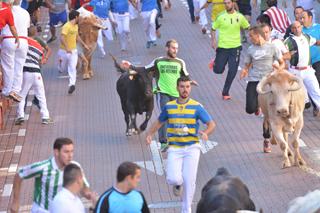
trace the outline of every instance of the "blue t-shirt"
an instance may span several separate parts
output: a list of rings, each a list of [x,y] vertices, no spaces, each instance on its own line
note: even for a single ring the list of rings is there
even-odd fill
[[[111,0],[111,11],[114,13],[125,13],[129,11],[129,4],[128,0]]]
[[[320,25],[318,24],[313,24],[312,26],[308,28],[305,27],[304,26],[302,32],[308,35],[309,35],[317,40],[320,40]],[[314,45],[310,47],[311,61],[312,65],[313,64],[317,62],[320,61],[320,46]]]
[[[201,104],[196,101],[190,98],[185,104],[181,104],[176,100],[168,102],[162,109],[161,113],[158,120],[162,123],[167,121],[167,136],[169,145],[181,147],[182,146],[191,145],[199,142],[199,138],[198,134],[199,128],[199,124],[198,120],[200,120],[204,123],[207,123],[213,119],[211,117]]]
[[[142,193],[138,191],[134,190],[131,191],[127,193],[123,193],[119,192],[116,188],[112,187],[100,196],[100,197],[95,208],[95,213],[106,213],[104,212],[113,213],[130,213],[149,213],[149,209]]]
[[[89,4],[89,5],[93,7],[93,13],[100,18],[108,18],[108,12],[109,14],[111,0],[91,0]]]
[[[146,11],[150,11],[154,9],[155,9],[159,8],[157,6],[157,1],[155,0],[141,0],[142,5],[141,10],[142,12]]]

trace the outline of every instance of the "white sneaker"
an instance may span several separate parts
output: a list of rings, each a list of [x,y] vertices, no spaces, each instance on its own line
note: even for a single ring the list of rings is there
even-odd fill
[[[180,197],[182,195],[182,191],[183,189],[182,185],[174,185],[173,188],[173,194],[178,197]]]

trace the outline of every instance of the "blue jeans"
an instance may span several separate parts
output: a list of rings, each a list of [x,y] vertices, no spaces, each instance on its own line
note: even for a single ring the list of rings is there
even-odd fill
[[[170,96],[166,94],[160,93],[158,93],[156,97],[157,97],[158,107],[160,104],[160,108],[162,111],[162,108],[170,101],[175,100],[178,98]],[[165,122],[162,127],[158,130],[158,135],[160,143],[167,143],[167,134],[166,129],[167,131],[167,126]]]

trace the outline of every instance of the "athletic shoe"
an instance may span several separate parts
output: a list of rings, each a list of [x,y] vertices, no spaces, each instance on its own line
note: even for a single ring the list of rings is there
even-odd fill
[[[15,120],[15,125],[22,125],[23,122],[24,124],[24,118],[22,117],[20,117]]]
[[[47,42],[48,43],[50,43],[56,40],[58,38],[56,36],[52,36]]]
[[[263,143],[263,149],[264,153],[271,153],[271,148],[269,139],[265,139]]]
[[[157,46],[156,41],[151,41],[151,45],[153,46]]]
[[[182,195],[182,189],[183,189],[182,185],[177,185],[173,186],[173,194],[178,197]]]
[[[169,147],[168,143],[161,143],[160,151],[162,152],[166,152]]]
[[[224,95],[222,96],[223,100],[230,100],[231,98],[232,97],[228,95]]]
[[[256,116],[260,116],[261,112],[262,114],[261,108],[258,108],[256,112],[255,113]]]
[[[151,47],[152,41],[147,41],[146,46],[146,48],[150,49],[149,48]]]
[[[72,85],[69,87],[68,94],[72,94],[75,90],[75,85]]]
[[[45,118],[43,119],[42,120],[42,124],[48,125],[47,124],[53,123],[53,120],[50,118]]]

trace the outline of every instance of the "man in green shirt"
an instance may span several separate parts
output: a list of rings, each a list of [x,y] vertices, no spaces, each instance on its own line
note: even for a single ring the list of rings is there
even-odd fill
[[[231,99],[229,92],[232,83],[237,73],[240,58],[241,48],[241,37],[240,33],[241,29],[248,29],[250,25],[245,17],[240,13],[235,10],[234,0],[224,0],[225,10],[224,12],[220,13],[215,22],[213,23],[211,36],[212,40],[212,46],[216,51],[215,65],[213,71],[217,74],[223,74],[226,65],[228,62],[228,72],[227,76],[222,93],[223,100],[227,100]],[[217,44],[215,30],[219,30],[219,39]]]
[[[155,91],[157,94],[157,99],[158,105],[161,109],[165,106],[167,102],[177,99],[179,96],[176,86],[177,80],[182,76],[189,76],[189,73],[187,72],[185,62],[181,59],[177,57],[178,47],[178,42],[172,38],[171,40],[167,41],[166,46],[167,56],[154,59],[149,65],[145,66],[145,69],[149,72],[153,72],[156,80],[156,86]],[[168,149],[166,130],[166,125],[163,125],[158,132],[159,136],[159,140],[161,144],[161,151],[164,152]],[[133,70],[137,69],[130,62],[126,61],[122,61],[122,66]],[[197,85],[196,81],[192,81],[192,83]]]

